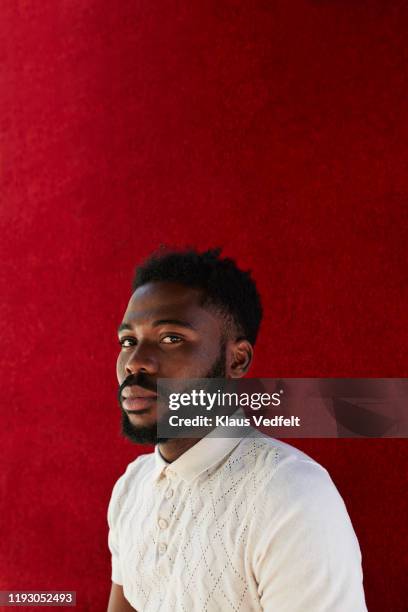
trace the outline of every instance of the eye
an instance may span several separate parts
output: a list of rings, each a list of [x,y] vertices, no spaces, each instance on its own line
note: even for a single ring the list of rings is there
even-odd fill
[[[184,339],[179,336],[172,334],[168,334],[161,339],[161,342],[165,344],[177,344],[181,342]]]
[[[128,348],[136,344],[136,342],[135,338],[129,337],[125,337],[120,339],[119,340],[119,345],[123,348]]]

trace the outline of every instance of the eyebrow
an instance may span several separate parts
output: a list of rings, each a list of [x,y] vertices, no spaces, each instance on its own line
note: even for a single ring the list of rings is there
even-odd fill
[[[160,319],[156,320],[152,323],[152,327],[157,327],[161,325],[167,324],[174,325],[181,327],[185,327],[191,329],[196,330],[196,327],[189,322],[177,319]],[[118,328],[118,333],[124,330],[132,331],[132,326],[127,323],[121,323]]]

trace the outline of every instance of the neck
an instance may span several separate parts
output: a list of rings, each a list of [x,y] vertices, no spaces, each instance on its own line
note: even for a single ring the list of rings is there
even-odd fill
[[[160,453],[164,460],[170,463],[176,460],[190,448],[194,446],[201,439],[197,438],[193,438],[191,439],[171,439],[165,442],[159,443],[159,449]]]

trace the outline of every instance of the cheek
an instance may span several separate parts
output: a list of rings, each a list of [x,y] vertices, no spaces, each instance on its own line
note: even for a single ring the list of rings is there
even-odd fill
[[[123,357],[121,353],[119,353],[116,363],[116,372],[118,383],[121,384],[121,383],[124,378],[124,363]]]
[[[210,344],[202,344],[201,346],[197,346],[184,352],[178,365],[182,371],[179,376],[183,378],[193,378],[205,376],[219,356],[219,348],[212,343]]]

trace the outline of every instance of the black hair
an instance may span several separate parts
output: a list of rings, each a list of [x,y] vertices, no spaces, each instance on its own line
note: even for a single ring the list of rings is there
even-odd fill
[[[166,247],[162,247],[136,268],[132,287],[134,291],[139,287],[150,282],[175,282],[185,286],[202,289],[204,293],[202,305],[215,308],[235,325],[236,331],[240,336],[244,337],[254,346],[262,317],[262,307],[260,297],[250,271],[245,271],[238,268],[234,260],[226,257],[220,257],[222,249],[217,247],[200,253],[196,249],[178,250],[170,250]]]

